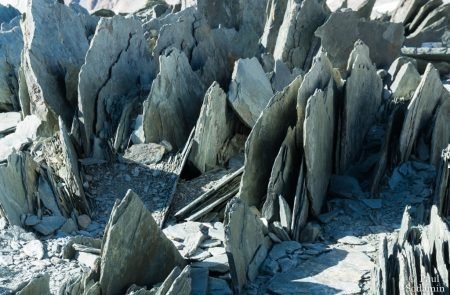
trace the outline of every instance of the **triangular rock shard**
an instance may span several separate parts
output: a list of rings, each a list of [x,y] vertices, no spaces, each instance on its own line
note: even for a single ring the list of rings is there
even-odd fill
[[[175,266],[183,267],[185,262],[175,247],[159,228],[152,216],[137,195],[130,190],[122,201],[117,201],[114,207],[109,221],[105,231],[102,248],[100,283],[103,294],[122,294],[132,283],[142,286],[151,286],[164,280]]]

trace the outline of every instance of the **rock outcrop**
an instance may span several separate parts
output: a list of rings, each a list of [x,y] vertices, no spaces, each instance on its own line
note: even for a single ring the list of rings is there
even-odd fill
[[[154,81],[149,95],[144,104],[144,132],[146,142],[159,142],[163,140],[167,140],[173,145],[175,149],[179,149],[184,146],[192,129],[195,125],[201,108],[204,86],[196,74],[192,69],[185,54],[173,48],[166,56],[160,56],[160,71]],[[177,125],[177,129],[172,127]]]
[[[146,87],[148,88],[152,78],[152,68],[150,55],[147,48],[141,22],[135,18],[127,18],[120,16],[115,16],[111,18],[102,18],[98,25],[86,55],[85,61],[81,68],[79,78],[78,91],[79,95],[78,112],[81,125],[84,151],[87,156],[93,156],[97,158],[105,158],[104,153],[110,149],[116,148],[107,146],[107,141],[115,136],[124,113],[128,109],[143,101]],[[130,120],[131,115],[127,114],[126,119]],[[123,146],[120,141],[116,147]]]

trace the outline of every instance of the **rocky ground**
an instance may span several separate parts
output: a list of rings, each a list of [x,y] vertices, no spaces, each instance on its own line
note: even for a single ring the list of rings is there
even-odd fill
[[[135,2],[131,7],[127,1],[70,1],[33,0],[20,7],[0,6],[0,294],[388,294],[449,293],[450,153],[450,45],[449,40],[450,2],[437,0],[368,1],[266,0],[232,1],[159,1]]]

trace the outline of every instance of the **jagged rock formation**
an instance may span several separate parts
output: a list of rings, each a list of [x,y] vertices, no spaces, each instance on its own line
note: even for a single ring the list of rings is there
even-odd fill
[[[146,142],[159,142],[163,140],[167,140],[173,145],[175,149],[180,149],[186,142],[191,131],[194,126],[202,104],[201,98],[205,87],[196,74],[192,69],[185,54],[173,48],[167,55],[160,57],[160,71],[154,81],[149,95],[144,104],[144,115],[143,122],[145,138]],[[179,127],[174,129],[174,125]]]
[[[26,15],[21,24],[24,37],[24,46],[22,64],[29,97],[20,102],[25,109],[30,109],[31,113],[36,115],[52,127],[57,128],[57,117],[61,116],[67,126],[71,126],[77,105],[78,74],[83,63],[89,46],[87,33],[81,17],[77,12],[61,3],[49,1],[40,1],[34,0],[27,7]]]
[[[91,42],[90,47],[86,54],[86,60],[81,68],[78,87],[79,99],[79,115],[81,123],[84,150],[87,156],[93,155],[97,158],[101,158],[109,148],[117,150],[123,146],[126,135],[119,134],[119,126],[125,124],[124,120],[130,120],[130,114],[126,114],[127,110],[142,100],[151,78],[152,70],[150,55],[147,48],[140,20],[119,16],[101,19]],[[118,142],[112,147],[107,147],[107,141],[116,136]],[[121,117],[126,113],[125,119]]]

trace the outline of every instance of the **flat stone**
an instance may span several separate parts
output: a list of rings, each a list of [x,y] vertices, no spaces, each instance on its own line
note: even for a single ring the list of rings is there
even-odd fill
[[[76,260],[81,264],[92,269],[95,269],[96,263],[98,262],[96,262],[100,257],[100,256],[95,254],[83,252],[78,252],[76,256]]]
[[[153,143],[143,144],[136,144],[132,146],[125,150],[124,158],[131,161],[138,163],[147,165],[151,164],[155,164],[161,161],[163,157],[166,152],[166,148],[162,145]]]
[[[187,295],[191,294],[191,284],[192,286],[191,271],[192,269],[190,265],[187,265],[180,274],[174,281],[172,285],[166,294],[169,295]]]
[[[181,270],[177,265],[169,274],[158,288],[156,295],[165,295],[171,287],[175,280],[181,273]]]
[[[208,290],[208,277],[209,273],[208,269],[198,268],[192,268],[191,271],[191,277],[192,281],[191,286],[191,294],[194,295],[206,295]]]
[[[184,266],[185,262],[175,247],[159,228],[150,213],[136,194],[129,190],[124,198],[121,202],[117,201],[112,211],[110,219],[105,230],[105,234],[102,245],[101,270],[99,283],[103,292],[110,294],[120,294],[125,291],[128,286],[133,283],[140,285],[153,285],[163,280],[172,270],[176,266]]]
[[[24,225],[28,226],[32,226],[36,225],[42,221],[35,215],[28,215],[25,220],[25,221]]]
[[[275,244],[272,248],[269,253],[269,258],[270,256],[273,260],[277,260],[281,258],[291,254],[296,251],[302,249],[302,246],[299,242],[295,241],[285,241],[278,244]]]
[[[339,241],[337,242],[349,245],[362,245],[367,244],[367,242],[361,239],[354,236],[346,236],[337,240]]]
[[[66,222],[60,229],[60,231],[61,231],[68,234],[78,231],[78,227],[75,221],[71,218],[68,218]]]
[[[45,253],[44,251],[44,247],[41,241],[37,240],[33,240],[33,241],[28,242],[23,248],[24,253],[28,256],[34,258],[39,259],[37,260],[43,259]]]
[[[58,216],[44,216],[39,224],[33,226],[34,230],[35,230],[45,236],[49,235],[54,233],[59,229],[65,224],[66,220],[64,217]]]
[[[18,124],[21,120],[21,114],[18,112],[8,112],[6,113],[0,113],[0,136],[8,134],[14,132]]]
[[[262,111],[266,106],[273,94],[272,88],[269,80],[265,74],[263,69],[256,57],[251,59],[240,59],[235,64],[231,82],[229,86],[228,98],[233,108],[246,125],[247,124],[250,128],[254,126]]]

